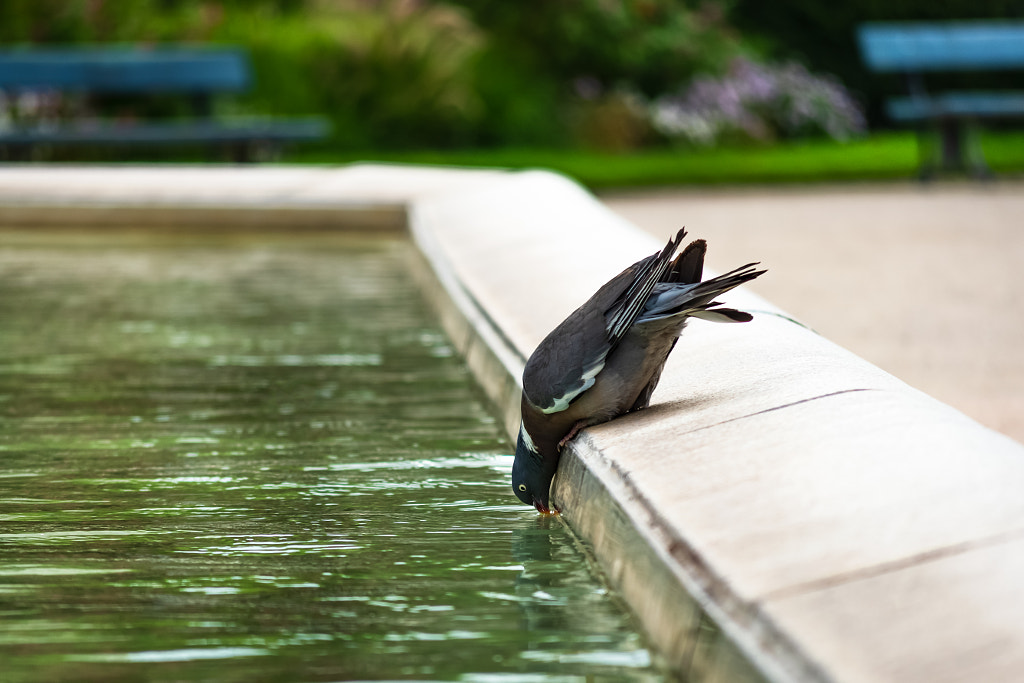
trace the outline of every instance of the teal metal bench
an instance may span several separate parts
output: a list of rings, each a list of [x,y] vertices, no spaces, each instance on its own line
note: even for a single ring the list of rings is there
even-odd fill
[[[0,127],[0,153],[9,158],[23,158],[40,145],[75,145],[120,146],[199,145],[225,149],[234,160],[249,161],[275,153],[283,144],[321,139],[329,135],[329,122],[319,117],[290,119],[256,118],[218,120],[213,115],[213,98],[219,94],[244,92],[250,86],[252,75],[246,54],[238,49],[165,47],[149,49],[121,46],[111,47],[24,48],[0,51],[0,89],[9,96],[27,92],[55,92],[92,98],[140,98],[172,95],[187,99],[192,116],[183,119],[151,120],[105,120],[92,117],[67,121],[8,122]]]
[[[925,72],[983,72],[997,70],[1024,69],[1024,22],[975,22],[947,23],[867,23],[858,27],[858,41],[864,63],[874,72],[904,74],[909,96],[890,99],[886,104],[887,115],[895,121],[924,124],[921,140],[921,176],[926,179],[940,171],[965,171],[977,177],[989,177],[991,173],[984,160],[977,137],[977,123],[986,120],[1024,118],[1024,91],[955,91],[932,94],[924,87]]]

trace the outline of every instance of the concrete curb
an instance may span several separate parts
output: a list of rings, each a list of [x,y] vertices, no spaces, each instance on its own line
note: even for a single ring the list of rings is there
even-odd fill
[[[669,663],[693,680],[1007,680],[1024,675],[1024,583],[1024,447],[922,394],[801,326],[758,297],[739,290],[728,301],[758,314],[748,325],[691,324],[673,355],[649,410],[588,430],[566,450],[553,493],[568,524],[585,540]],[[30,206],[78,207],[64,218],[120,208],[152,216],[176,206],[209,211],[205,217],[244,225],[264,211],[300,217],[303,211],[380,211],[382,228],[404,213],[426,266],[414,268],[454,342],[503,414],[510,435],[518,428],[518,382],[525,357],[549,330],[623,266],[661,246],[610,212],[586,192],[562,177],[542,172],[508,173],[374,166],[342,168],[0,168],[0,222],[15,216],[24,224]],[[353,221],[371,229],[373,220]]]

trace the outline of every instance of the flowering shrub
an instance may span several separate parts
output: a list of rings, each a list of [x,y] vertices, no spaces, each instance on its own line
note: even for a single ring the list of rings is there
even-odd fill
[[[740,135],[757,141],[767,141],[779,136],[788,137],[825,134],[837,140],[847,139],[865,131],[865,119],[859,107],[840,83],[830,76],[814,75],[797,62],[775,65],[759,64],[742,58],[734,61],[723,78],[702,77],[695,79],[685,91],[657,98],[651,106],[652,123],[657,130],[666,136],[701,145],[715,144],[723,135]]]

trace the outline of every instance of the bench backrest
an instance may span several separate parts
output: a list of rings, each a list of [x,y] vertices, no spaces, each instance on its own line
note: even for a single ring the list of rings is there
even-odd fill
[[[145,48],[119,46],[48,49],[36,48],[0,50],[0,88],[15,89],[49,89],[109,93],[195,93],[236,92],[246,89],[250,82],[249,66],[245,54],[237,49],[177,48],[173,47]]]
[[[932,71],[983,70],[1024,68],[1024,22],[976,22],[926,23],[866,23],[858,27],[858,40],[864,61],[871,70],[878,72],[909,72]]]

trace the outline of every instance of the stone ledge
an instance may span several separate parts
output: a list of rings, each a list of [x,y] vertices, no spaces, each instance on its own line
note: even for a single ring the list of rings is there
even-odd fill
[[[553,494],[567,522],[586,542],[669,662],[695,680],[827,680],[860,681],[1007,680],[1024,676],[1024,585],[1018,579],[1024,555],[1024,448],[920,393],[793,322],[771,304],[742,289],[727,298],[731,304],[759,312],[753,323],[729,326],[694,321],[678,344],[649,410],[586,431],[567,448]],[[514,433],[518,418],[518,382],[525,357],[549,330],[622,267],[660,247],[567,179],[544,172],[513,173],[364,165],[338,168],[0,167],[0,222],[45,206],[72,221],[94,212],[136,211],[131,220],[148,220],[168,211],[206,211],[240,227],[258,220],[293,225],[312,215],[337,229],[367,207],[387,213],[380,230],[405,217],[422,254],[418,273],[447,330]],[[725,637],[708,628],[709,616]]]

